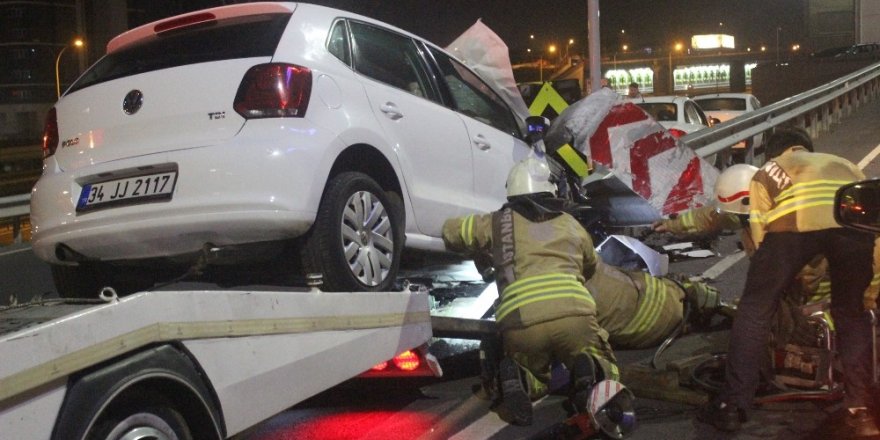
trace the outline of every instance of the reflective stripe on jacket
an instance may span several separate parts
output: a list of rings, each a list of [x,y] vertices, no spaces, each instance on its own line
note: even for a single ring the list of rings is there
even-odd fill
[[[864,175],[854,164],[843,158],[829,154],[809,152],[801,147],[793,147],[764,165],[755,175],[750,185],[750,223],[754,241],[758,246],[767,232],[805,232],[841,227],[833,217],[833,202],[836,189],[847,183],[864,179]]]
[[[522,307],[539,301],[563,299],[571,299],[577,301],[584,301],[594,308],[596,303],[586,288],[574,275],[560,274],[545,274],[519,279],[508,285],[500,295],[501,300],[495,314],[498,321],[502,320],[512,312]]]
[[[668,279],[656,277],[641,271],[626,271],[599,261],[595,274],[586,284],[596,303],[597,315],[600,326],[607,330],[612,346],[623,348],[643,348],[653,346],[665,339],[682,322],[685,293],[675,282]]]
[[[726,230],[734,230],[743,228],[736,214],[724,212],[718,212],[714,206],[704,206],[702,207],[693,209],[679,213],[676,217],[662,220],[662,224],[671,232],[677,234],[686,234],[709,233],[720,232]]]
[[[496,281],[500,294],[500,308],[495,312],[500,329],[525,327],[533,324],[567,316],[584,315],[595,315],[595,304],[583,282],[593,275],[598,258],[589,235],[575,218],[565,213],[546,221],[532,222],[509,208],[494,213],[453,218],[446,221],[443,228],[443,239],[448,250],[473,255],[478,254],[491,255],[496,272]]]

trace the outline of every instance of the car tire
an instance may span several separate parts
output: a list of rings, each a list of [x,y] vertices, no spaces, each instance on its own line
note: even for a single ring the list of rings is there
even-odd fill
[[[404,213],[400,197],[395,193],[387,193],[368,175],[357,172],[343,172],[331,178],[325,189],[315,221],[304,246],[303,262],[306,273],[319,273],[323,275],[322,291],[380,291],[390,289],[395,281],[398,273],[404,239]],[[374,214],[365,216],[368,211]]]
[[[162,399],[152,398],[153,403],[144,403],[151,401],[145,399],[144,401],[132,400],[128,404],[111,406],[100,418],[86,436],[85,440],[137,439],[146,438],[160,440],[193,440],[193,437],[184,417],[171,403],[159,403]]]

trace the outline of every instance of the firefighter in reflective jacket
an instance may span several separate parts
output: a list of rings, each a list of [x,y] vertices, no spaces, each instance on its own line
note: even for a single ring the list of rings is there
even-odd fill
[[[842,228],[834,219],[834,193],[843,184],[864,179],[863,173],[852,163],[838,156],[812,152],[805,144],[809,144],[809,136],[801,129],[784,129],[776,131],[769,139],[766,151],[770,160],[754,175],[749,188],[751,234],[758,248],[751,259],[746,281],[731,332],[722,393],[699,411],[698,418],[722,430],[735,432],[747,418],[747,409],[751,407],[758,385],[759,373],[757,368],[763,351],[762,342],[769,334],[770,320],[788,283],[815,255],[824,254],[828,261],[831,284],[831,312],[835,322],[839,360],[843,367],[847,413],[845,437],[878,435],[878,429],[867,407],[874,405],[869,387],[871,382],[871,323],[862,300],[867,297],[876,298],[877,279],[872,266],[875,249],[874,238],[871,234]]]
[[[501,418],[513,424],[527,425],[532,423],[531,401],[546,394],[553,362],[560,361],[571,372],[570,401],[578,411],[584,411],[589,391],[597,380],[620,378],[606,331],[599,326],[596,316],[596,303],[583,283],[594,274],[598,257],[589,234],[574,217],[562,211],[565,201],[555,197],[556,187],[550,180],[550,171],[546,162],[535,158],[529,158],[514,166],[507,179],[508,202],[497,212],[449,219],[443,225],[443,238],[448,250],[468,254],[491,254],[499,296],[495,314],[501,336],[504,357],[499,364],[498,378],[501,390],[501,400],[496,409]]]
[[[675,234],[698,234],[717,233],[727,230],[740,230],[740,241],[746,254],[750,257],[754,254],[756,248],[751,228],[748,223],[749,201],[749,185],[758,168],[750,165],[738,164],[725,169],[716,182],[715,188],[716,206],[710,205],[686,211],[675,217],[654,222],[654,230],[658,232],[671,232]],[[821,255],[817,255],[807,264],[801,270],[787,288],[774,321],[772,334],[774,344],[778,347],[782,347],[791,342],[800,344],[811,345],[812,329],[801,309],[806,304],[828,304],[831,291],[827,260]],[[812,143],[804,147],[812,150]]]
[[[608,332],[611,346],[620,349],[640,349],[658,345],[682,325],[685,313],[685,306],[689,308],[688,319],[691,323],[704,324],[721,306],[720,296],[717,290],[703,282],[693,281],[683,276],[656,277],[642,270],[625,270],[605,263],[599,260],[594,276],[585,283],[596,302],[599,325]]]

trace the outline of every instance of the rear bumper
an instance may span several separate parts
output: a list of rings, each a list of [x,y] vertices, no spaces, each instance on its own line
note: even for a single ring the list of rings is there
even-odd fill
[[[303,137],[279,138],[277,128],[273,130],[257,121],[229,142],[218,145],[178,150],[98,164],[71,171],[60,170],[52,158],[46,161],[44,172],[32,191],[31,218],[34,232],[33,247],[39,258],[52,263],[61,263],[56,254],[57,245],[63,244],[88,258],[108,261],[177,256],[198,251],[206,243],[224,246],[289,239],[304,234],[314,221],[333,155],[335,138],[327,134],[314,131]],[[177,184],[170,200],[120,206],[76,213],[76,203],[84,183],[94,181],[96,176],[140,167],[170,165],[178,170]],[[268,137],[263,133],[271,133],[276,137]]]

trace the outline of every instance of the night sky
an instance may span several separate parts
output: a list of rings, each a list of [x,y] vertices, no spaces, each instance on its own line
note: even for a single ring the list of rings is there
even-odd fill
[[[796,42],[803,44],[807,33],[804,28],[805,0],[600,0],[600,27],[603,46],[607,51],[627,43],[633,49],[652,47],[658,50],[677,41],[688,43],[692,34],[721,32],[734,35],[740,48],[764,44],[772,48],[776,43],[776,29],[780,27],[780,44],[784,47]],[[311,2],[353,11],[382,20],[422,36],[442,46],[446,45],[479,18],[503,39],[514,54],[530,46],[536,51],[542,44],[530,43],[529,35],[546,45],[552,42],[564,42],[573,37],[584,51],[587,32],[587,0],[554,0],[538,1],[516,0],[315,0]]]
[[[676,42],[689,43],[690,35],[719,32],[734,35],[738,48],[757,47],[763,44],[771,48],[776,44],[777,28],[782,27],[778,37],[783,48],[799,42],[806,51],[804,21],[806,0],[600,0],[600,26],[603,50],[608,51],[618,49],[625,43],[633,50],[649,47],[662,52]],[[384,21],[421,36],[441,46],[447,45],[479,18],[506,42],[513,58],[524,56],[527,48],[537,51],[553,42],[565,44],[570,37],[576,39],[572,51],[585,53],[587,30],[587,0],[552,0],[538,1],[516,0],[310,0],[309,2],[351,11]],[[192,10],[245,1],[225,0],[152,0],[143,2],[143,8],[149,10],[146,18],[153,20]],[[535,40],[528,39],[530,34],[535,34]]]

